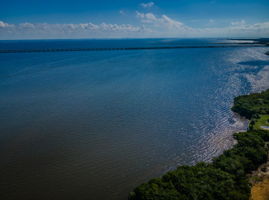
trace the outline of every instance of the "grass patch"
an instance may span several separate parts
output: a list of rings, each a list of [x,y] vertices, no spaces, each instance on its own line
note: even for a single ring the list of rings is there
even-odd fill
[[[268,126],[269,128],[269,115],[261,115],[259,116],[260,118],[254,120],[255,124],[254,122],[253,129],[256,130],[262,130],[262,128],[260,127],[264,126]]]

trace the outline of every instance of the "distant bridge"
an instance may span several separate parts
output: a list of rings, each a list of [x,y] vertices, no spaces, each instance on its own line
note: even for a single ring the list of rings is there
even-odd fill
[[[227,44],[226,42],[226,45],[209,45],[201,46],[203,45],[197,46],[168,46],[148,47],[122,47],[116,48],[118,47],[112,48],[57,48],[37,49],[14,49],[0,50],[0,53],[32,53],[51,52],[67,52],[86,51],[120,51],[139,50],[152,50],[171,49],[175,49],[194,48],[220,48],[249,47],[265,47],[269,45],[267,44],[261,44],[253,43],[255,44],[243,43],[237,43]]]

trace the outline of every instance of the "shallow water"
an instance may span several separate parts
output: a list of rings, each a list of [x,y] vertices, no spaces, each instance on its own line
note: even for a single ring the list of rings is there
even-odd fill
[[[1,160],[0,173],[1,195],[3,199],[17,199],[23,197],[27,199],[104,199],[117,200],[126,199],[129,191],[142,182],[159,175],[182,164],[193,164],[199,161],[209,161],[233,144],[232,132],[246,129],[246,121],[240,119],[230,111],[234,96],[263,90],[269,87],[269,57],[264,54],[269,48],[233,48],[211,49],[203,48],[201,49],[188,49],[121,51],[39,53],[9,54],[0,54],[0,156]],[[6,41],[0,43],[1,49],[9,46],[16,47],[16,41],[8,45]],[[41,40],[41,46],[53,45]],[[124,46],[124,41],[117,41]],[[118,45],[113,41],[113,45]]]

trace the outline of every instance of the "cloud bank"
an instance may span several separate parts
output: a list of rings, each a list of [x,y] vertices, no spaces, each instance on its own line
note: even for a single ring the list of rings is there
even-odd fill
[[[127,24],[116,24],[106,23],[96,24],[91,22],[87,23],[69,24],[59,24],[37,23],[29,23],[29,22],[18,24],[10,24],[0,20],[0,39],[41,39],[64,38],[124,38],[167,37],[178,37],[182,38],[201,37],[268,37],[269,33],[269,22],[265,22],[250,24],[243,20],[239,21],[233,21],[225,27],[195,28],[189,26],[178,20],[173,19],[164,14],[162,15],[156,15],[150,12],[142,13],[144,12],[136,12],[137,25]],[[146,7],[152,4],[148,4]]]
[[[23,39],[52,38],[118,38],[126,36],[130,34],[130,36],[134,37],[133,33],[138,33],[142,31],[142,27],[130,25],[131,24],[112,24],[106,23],[96,24],[89,22],[90,23],[70,24],[59,24],[37,23],[23,23],[15,25],[16,24],[10,24],[0,21],[0,39],[10,39],[19,38]]]

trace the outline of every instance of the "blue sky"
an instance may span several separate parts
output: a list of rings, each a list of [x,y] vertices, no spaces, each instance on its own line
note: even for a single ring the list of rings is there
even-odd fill
[[[203,0],[158,0],[154,1],[124,0],[72,0],[1,0],[0,17],[0,39],[11,39],[64,38],[94,38],[159,37],[269,37],[269,0],[211,0],[207,1]]]

